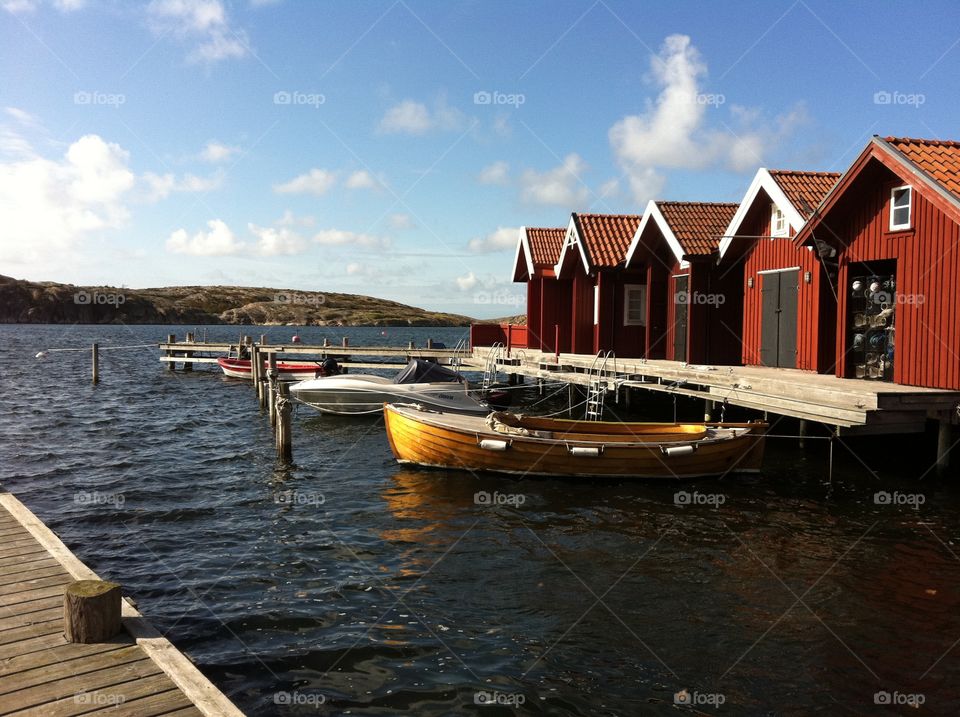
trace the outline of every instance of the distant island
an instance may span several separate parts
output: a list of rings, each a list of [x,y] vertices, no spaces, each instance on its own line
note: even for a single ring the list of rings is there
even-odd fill
[[[473,319],[462,315],[430,311],[383,299],[351,294],[264,288],[221,286],[190,286],[138,289],[97,286],[79,286],[49,282],[31,282],[0,275],[0,323],[75,324],[162,324],[199,325],[203,324],[329,326],[468,326]]]

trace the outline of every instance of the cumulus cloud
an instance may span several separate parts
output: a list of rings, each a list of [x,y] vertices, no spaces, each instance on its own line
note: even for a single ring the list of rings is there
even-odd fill
[[[314,235],[313,240],[317,243],[323,246],[345,246],[350,245],[371,248],[383,248],[389,245],[389,241],[385,238],[367,234],[337,229],[326,229],[320,231]]]
[[[201,177],[190,173],[178,178],[172,173],[158,174],[147,172],[140,179],[143,189],[143,201],[154,202],[164,199],[174,192],[191,193],[202,193],[211,191],[218,188],[222,185],[223,175],[218,174],[208,177]]]
[[[763,163],[765,154],[789,133],[803,118],[802,106],[776,118],[772,127],[758,127],[759,113],[735,106],[730,108],[731,122],[737,126],[717,128],[708,124],[708,113],[718,114],[725,101],[722,95],[703,93],[702,83],[707,74],[707,66],[688,36],[678,34],[667,37],[658,55],[651,59],[651,77],[660,90],[656,100],[648,103],[644,112],[622,118],[609,129],[608,138],[617,161],[627,174],[634,199],[641,203],[655,196],[662,190],[665,180],[661,170],[721,167],[741,172],[749,171]]]
[[[432,131],[452,131],[465,128],[468,118],[459,110],[448,105],[445,99],[441,96],[430,109],[426,104],[410,99],[406,99],[388,109],[378,126],[378,130],[384,134],[396,134],[423,135]]]
[[[474,253],[487,253],[515,249],[517,243],[520,227],[498,227],[498,229],[485,236],[472,239],[468,242],[468,250]]]
[[[260,227],[250,222],[248,229],[257,240],[255,249],[257,253],[266,256],[291,255],[298,254],[305,250],[307,244],[305,240],[287,226],[273,227]]]
[[[388,223],[391,228],[398,230],[412,229],[415,225],[413,219],[409,214],[403,213],[393,213],[388,218]]]
[[[95,134],[86,135],[71,144],[62,159],[52,160],[35,155],[28,142],[14,133],[3,140],[4,150],[19,149],[9,161],[0,161],[0,214],[3,218],[4,241],[0,243],[0,258],[12,261],[34,261],[70,248],[80,239],[100,230],[113,229],[123,226],[130,215],[123,200],[135,183],[134,173],[128,167],[129,153],[117,144],[107,142]]]
[[[316,196],[321,196],[334,186],[336,179],[336,173],[325,169],[314,168],[307,173],[298,176],[286,182],[274,185],[273,189],[276,193],[287,194],[312,194]]]
[[[166,243],[167,250],[173,253],[184,254],[196,256],[223,256],[236,254],[243,250],[244,246],[236,237],[224,221],[218,219],[214,219],[207,222],[209,231],[200,231],[191,236],[182,228],[175,231],[171,234]]]
[[[366,170],[359,170],[350,174],[346,181],[344,186],[349,189],[371,189],[381,187],[381,183],[376,179]]]
[[[470,271],[464,276],[456,277],[455,282],[460,291],[470,291],[478,285],[479,279],[475,276],[474,272]]]
[[[35,11],[39,6],[43,4],[42,0],[1,0],[0,7],[13,14],[29,13]],[[54,0],[51,3],[56,9],[62,12],[70,12],[80,9],[86,5],[86,0]]]
[[[195,44],[187,57],[188,62],[200,62],[213,63],[227,59],[244,57],[249,51],[245,32],[234,26],[221,0],[152,0],[146,8],[151,27],[158,36],[169,34]]]
[[[234,155],[241,151],[239,147],[227,145],[214,141],[210,141],[206,145],[201,153],[201,159],[210,163],[220,163],[228,160]]]
[[[579,176],[586,171],[587,165],[575,152],[564,157],[562,164],[544,172],[538,172],[532,169],[525,170],[520,176],[521,196],[524,201],[537,204],[556,205],[567,207],[575,207],[584,203],[590,195]]]
[[[509,164],[505,161],[497,161],[481,169],[478,177],[478,181],[483,184],[504,185],[509,182]]]

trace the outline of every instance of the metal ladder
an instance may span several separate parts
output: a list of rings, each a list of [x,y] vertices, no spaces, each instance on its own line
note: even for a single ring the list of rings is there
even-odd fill
[[[585,413],[585,419],[589,421],[601,421],[603,416],[605,397],[607,392],[606,371],[607,363],[611,358],[616,364],[616,358],[613,351],[600,352],[596,356],[588,372],[589,380]]]
[[[505,350],[505,345],[501,342],[497,342],[492,345],[487,355],[486,360],[482,385],[482,391],[488,391],[497,380],[498,376],[498,363],[503,357]]]
[[[469,350],[469,342],[465,339],[460,339],[455,346],[449,365],[460,375],[464,360]]]

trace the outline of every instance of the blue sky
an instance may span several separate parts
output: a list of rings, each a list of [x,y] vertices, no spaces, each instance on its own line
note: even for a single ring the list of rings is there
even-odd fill
[[[362,293],[479,317],[521,313],[523,286],[508,283],[518,226],[565,226],[571,211],[640,212],[648,199],[738,201],[758,167],[843,171],[873,134],[958,139],[956,97],[960,96],[960,7],[956,3],[752,2],[712,3],[417,1],[334,2],[170,0],[139,3],[114,0],[0,0],[0,273],[28,279],[138,287],[220,283]]]

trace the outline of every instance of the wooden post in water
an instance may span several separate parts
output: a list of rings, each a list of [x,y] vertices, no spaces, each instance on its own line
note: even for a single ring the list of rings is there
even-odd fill
[[[323,341],[323,347],[329,347],[329,338],[324,338]]]
[[[176,334],[167,334],[167,344],[172,344],[176,342]],[[175,370],[175,363],[172,361],[167,361],[167,371],[171,371]],[[174,352],[169,349],[166,353],[166,358],[173,358]]]
[[[290,399],[289,382],[278,381],[277,416],[275,430],[275,438],[277,457],[282,460],[288,462],[292,460],[292,405]]]
[[[951,423],[949,417],[945,418],[941,418],[939,422],[938,433],[937,452],[936,467],[938,475],[944,475],[947,471],[950,465],[949,456],[953,443],[953,432]]]
[[[715,405],[714,401],[709,399],[704,399],[704,422],[708,423],[713,420],[713,416],[712,416]]]
[[[193,363],[189,361],[185,361],[183,364],[183,371],[193,371]],[[194,333],[188,332],[186,335],[185,341],[188,343],[194,343]],[[194,355],[192,351],[188,351],[184,353],[184,358],[190,358]]]
[[[349,338],[345,336],[342,339],[342,347],[346,349],[349,345]]]
[[[426,342],[426,348],[429,349],[433,349],[433,343],[434,343],[432,338],[428,338]]]
[[[805,448],[805,439],[808,434],[808,422],[804,419],[799,420],[798,436],[799,434],[799,446],[801,449]]]
[[[266,335],[261,333],[259,342],[261,346],[262,346],[266,344]]]
[[[81,580],[70,583],[64,594],[64,636],[68,642],[85,644],[106,642],[118,634],[121,628],[121,586],[115,583],[97,580]]]
[[[270,423],[272,426],[276,426],[276,394],[278,379],[277,360],[275,352],[270,352],[268,359],[269,364],[268,375],[268,408]]]
[[[99,383],[99,347],[97,343],[92,344],[92,383],[95,385]]]
[[[408,342],[408,350],[414,350],[415,348],[415,342],[412,340]]]

